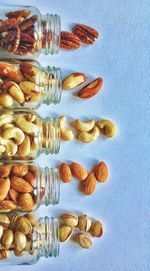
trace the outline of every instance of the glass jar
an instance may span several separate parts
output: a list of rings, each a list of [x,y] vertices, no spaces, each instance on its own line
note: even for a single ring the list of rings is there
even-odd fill
[[[33,264],[37,262],[41,256],[46,258],[59,255],[59,224],[57,219],[46,217],[42,217],[38,218],[33,214],[26,214],[22,216],[18,213],[8,214],[0,214],[0,226],[2,239],[1,237],[0,263],[1,265],[18,264]],[[9,235],[9,241],[8,237]]]
[[[0,8],[0,57],[5,58],[15,57],[16,58],[35,58],[41,54],[39,53],[50,54],[54,54],[58,53],[60,40],[60,17],[57,15],[48,14],[44,15],[41,15],[38,9],[34,7],[30,6],[1,5]]]
[[[3,108],[26,108],[35,109],[39,107],[43,103],[48,104],[48,105],[53,103],[55,104],[60,102],[62,89],[62,82],[61,69],[53,67],[51,68],[48,66],[45,70],[39,63],[35,61],[7,60],[9,61],[0,61],[0,106]]]
[[[33,111],[29,110],[25,110],[21,111],[17,110],[12,111],[2,110],[0,113],[0,159],[28,160],[32,160],[39,156],[43,151],[47,154],[52,153],[58,154],[60,147],[60,126],[59,119],[51,119],[48,117],[43,119],[37,114]]]
[[[59,172],[57,168],[47,168],[49,167],[42,168],[32,163],[18,163],[13,162],[9,163],[0,163],[0,213],[4,212],[8,212],[12,211],[17,210],[21,212],[27,212],[34,211],[41,205],[47,206],[51,204],[55,205],[59,203],[60,193],[60,181]]]

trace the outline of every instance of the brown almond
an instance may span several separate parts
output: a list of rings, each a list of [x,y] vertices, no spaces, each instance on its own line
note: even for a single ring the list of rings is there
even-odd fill
[[[17,198],[19,193],[15,190],[11,188],[8,193],[9,196],[11,200],[17,204]]]
[[[11,179],[11,188],[12,188],[18,192],[27,193],[31,193],[33,190],[33,188],[28,182],[21,178],[16,176],[13,176]]]
[[[95,191],[96,185],[96,181],[95,174],[92,172],[91,172],[86,179],[82,184],[82,188],[81,188],[83,193],[86,195],[90,195]]]
[[[80,90],[78,94],[79,97],[85,99],[91,98],[97,94],[102,86],[103,82],[103,79],[101,78],[96,78],[96,79]]]
[[[5,209],[8,209],[15,210],[17,207],[16,203],[10,200],[3,200],[0,204],[1,207]]]
[[[17,164],[13,166],[12,169],[12,173],[17,176],[20,177],[22,177],[26,175],[28,171],[28,166],[24,164]]]
[[[88,174],[86,170],[81,164],[74,162],[73,163],[72,162],[70,166],[72,174],[75,178],[76,178],[81,181],[85,180]]]
[[[5,179],[4,178],[0,178],[0,201],[3,201],[6,197],[10,188],[10,179],[9,178]]]
[[[71,181],[72,177],[71,171],[69,165],[66,163],[61,163],[59,171],[61,180],[65,183],[67,183]]]
[[[34,202],[32,197],[31,194],[27,193],[23,193],[25,194],[20,194],[18,197],[18,202],[19,206],[21,206],[24,212],[25,211],[30,211],[32,210],[34,206]]]
[[[26,175],[25,174],[24,178],[33,188],[34,184],[34,180],[35,178],[33,174],[32,174],[29,170]]]
[[[0,178],[4,178],[8,177],[11,171],[12,166],[10,165],[1,165],[0,168]]]
[[[101,162],[97,164],[94,172],[96,177],[97,181],[102,182],[103,182],[107,181],[108,177],[108,170],[107,165],[103,162]]]

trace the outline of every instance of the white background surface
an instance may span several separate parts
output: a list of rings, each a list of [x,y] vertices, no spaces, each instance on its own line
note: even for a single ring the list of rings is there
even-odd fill
[[[104,184],[98,184],[96,191],[91,197],[86,197],[79,193],[76,180],[67,185],[61,185],[61,199],[59,207],[42,207],[38,210],[39,215],[56,215],[64,210],[81,211],[101,220],[105,225],[105,235],[100,239],[94,239],[94,247],[90,250],[81,249],[75,244],[69,242],[61,245],[60,257],[53,259],[42,258],[36,265],[27,267],[17,267],[20,271],[27,270],[80,271],[96,271],[100,270],[107,271],[150,271],[149,253],[150,249],[149,238],[150,234],[149,217],[149,194],[150,190],[149,167],[149,115],[150,111],[149,96],[149,53],[150,37],[149,33],[150,25],[150,2],[137,0],[100,0],[79,0],[27,1],[1,1],[1,3],[30,4],[37,6],[43,15],[47,12],[60,14],[62,21],[62,30],[70,30],[73,23],[83,23],[95,27],[100,33],[100,37],[94,46],[83,47],[79,50],[68,52],[61,50],[57,56],[41,56],[39,60],[43,66],[50,65],[60,66],[64,75],[71,71],[79,71],[84,72],[92,78],[99,76],[104,77],[104,86],[99,94],[95,98],[85,101],[78,100],[68,92],[63,93],[61,104],[56,106],[42,106],[38,111],[44,117],[53,113],[66,115],[71,118],[108,118],[116,122],[118,127],[118,136],[112,140],[100,140],[90,145],[82,145],[77,142],[62,144],[60,155],[54,156],[48,156],[42,155],[38,162],[43,166],[54,166],[60,161],[66,161],[75,160],[82,163],[88,168],[98,161],[103,159],[109,165],[110,171],[109,183]],[[15,266],[0,268],[4,271],[16,270]]]

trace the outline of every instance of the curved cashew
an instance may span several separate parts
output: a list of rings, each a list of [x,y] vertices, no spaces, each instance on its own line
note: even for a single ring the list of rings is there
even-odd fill
[[[12,96],[7,93],[3,93],[1,94],[0,95],[0,105],[1,105],[6,108],[9,108],[13,105],[14,101],[12,97]]]
[[[5,124],[10,123],[13,121],[13,118],[11,110],[10,112],[1,114],[0,117],[0,127]]]
[[[75,120],[72,124],[72,126],[76,129],[80,131],[84,131],[87,132],[93,129],[93,128],[95,124],[95,120],[92,119],[88,121],[84,122],[79,119]]]
[[[30,145],[30,155],[31,155],[37,151],[38,147],[38,145],[35,141],[34,139],[33,141]]]
[[[13,128],[14,126],[15,125],[11,123],[7,123],[3,125],[2,128],[4,130],[8,128]]]
[[[46,94],[41,94],[36,93],[32,94],[32,95],[29,101],[30,102],[36,102],[42,99],[45,95]]]
[[[16,154],[18,148],[16,144],[10,139],[7,140],[1,137],[0,138],[0,145],[3,145],[5,148],[5,154],[8,156],[12,156]]]
[[[117,135],[117,130],[116,126],[112,121],[108,120],[101,120],[97,122],[96,121],[96,125],[97,125],[99,129],[102,134],[108,137],[113,137]]]
[[[21,129],[20,129],[16,127],[12,127],[5,129],[2,133],[2,137],[5,139],[14,139],[15,143],[18,145],[19,145],[24,141],[25,137],[25,136]]]
[[[73,136],[73,132],[69,129],[63,127],[64,124],[66,120],[66,117],[65,116],[61,116],[59,117],[60,125],[61,139],[65,141],[69,141],[73,140],[74,134]]]
[[[20,88],[19,85],[14,82],[11,82],[12,85],[11,85],[9,89],[9,93],[19,104],[23,104],[25,100],[24,94]]]
[[[78,135],[78,139],[83,142],[86,143],[90,143],[96,140],[99,135],[99,130],[97,126],[95,125],[93,129],[89,132],[80,132]]]
[[[6,149],[5,146],[1,145],[0,146],[0,155],[5,152]]]
[[[19,115],[16,119],[16,125],[24,132],[28,134],[31,134],[38,133],[39,129],[39,127],[35,124],[33,124],[33,123],[26,120],[25,116],[20,115],[20,117]]]
[[[22,156],[26,156],[30,154],[30,137],[27,135],[26,135],[24,140],[18,147],[18,153],[22,158]]]

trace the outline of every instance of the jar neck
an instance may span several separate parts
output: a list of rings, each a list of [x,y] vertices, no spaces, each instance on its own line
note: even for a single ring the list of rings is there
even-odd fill
[[[56,104],[59,103],[61,99],[62,87],[62,77],[60,68],[52,67],[52,68],[48,66],[45,70],[45,72],[47,75],[47,83],[45,87],[45,91],[46,95],[45,94],[43,102],[48,105],[54,103],[52,104]],[[43,79],[42,80],[43,82]]]
[[[51,153],[52,154],[57,154],[59,152],[60,148],[60,124],[59,119],[51,119],[48,117],[43,121],[42,126],[42,151],[46,153],[47,154]]]
[[[38,183],[39,187],[38,188],[40,200],[40,204],[43,204],[47,206],[50,204],[52,204],[54,205],[59,203],[60,195],[60,183],[59,172],[57,168],[50,168],[46,167],[44,168],[40,168],[40,179]]]
[[[36,224],[34,235],[35,233],[35,240],[33,243],[33,249],[37,249],[38,258],[43,256],[47,258],[50,257],[54,256],[55,257],[59,255],[59,224],[57,219],[46,217],[42,217],[38,220],[37,225]]]
[[[42,43],[42,52],[47,55],[48,54],[54,54],[58,53],[59,49],[60,39],[60,33],[61,25],[60,16],[51,14],[45,14],[47,15],[42,15],[41,18]]]

